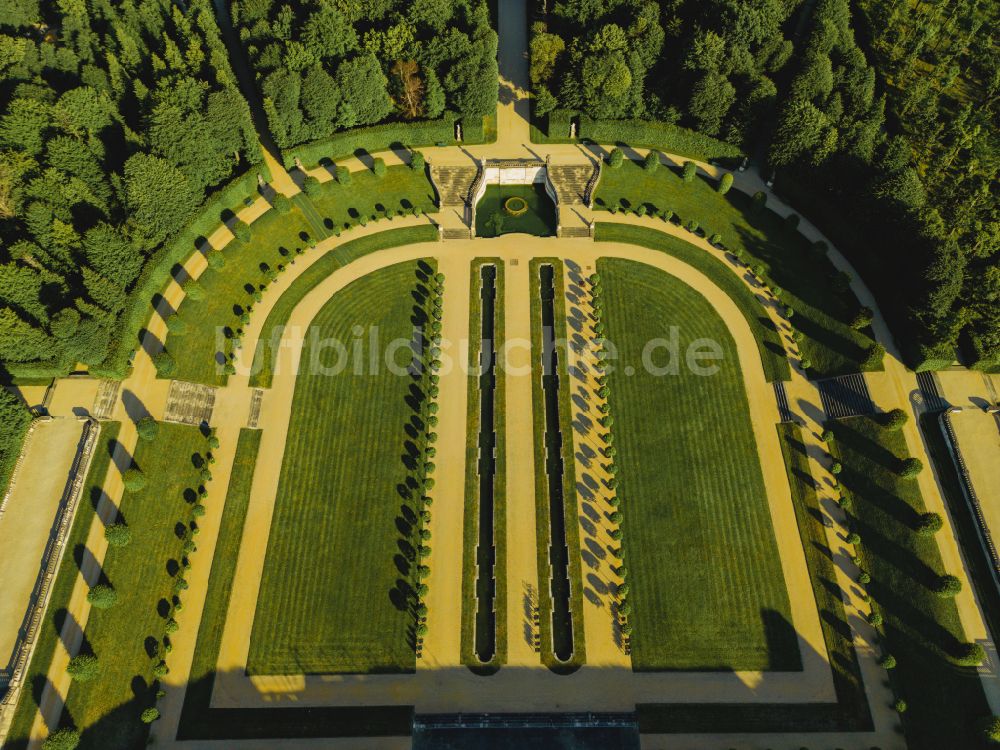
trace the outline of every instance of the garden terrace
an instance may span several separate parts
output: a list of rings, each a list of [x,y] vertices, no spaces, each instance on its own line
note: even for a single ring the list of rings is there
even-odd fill
[[[833,422],[833,454],[844,466],[839,478],[846,491],[854,531],[860,536],[859,565],[872,576],[867,589],[883,619],[884,650],[895,657],[897,665],[890,674],[894,689],[909,705],[902,718],[910,748],[977,747],[982,743],[976,729],[981,719],[990,713],[977,669],[958,666],[954,658],[966,639],[954,599],[938,596],[934,591],[944,570],[940,550],[934,535],[921,535],[915,531],[926,508],[917,481],[899,476],[901,462],[907,453],[904,434],[880,425],[874,417],[854,417]]]
[[[118,446],[117,438],[121,425],[116,422],[106,422],[101,425],[101,430],[70,533],[65,542],[65,553],[50,591],[48,608],[42,621],[31,661],[23,679],[24,689],[19,699],[4,746],[13,750],[25,750],[30,736],[31,726],[39,706],[47,672],[59,642],[60,633],[66,620],[69,601],[79,576],[79,569],[73,557],[83,550],[102,495],[102,487],[110,466],[113,454]]]
[[[167,625],[184,593],[178,582],[185,576],[186,543],[192,539],[193,511],[203,479],[208,443],[202,431],[196,427],[162,423],[153,442],[139,441],[133,461],[145,477],[145,486],[136,491],[126,490],[120,506],[120,519],[131,529],[131,541],[127,547],[108,549],[98,583],[108,583],[118,593],[117,603],[109,609],[92,608],[84,629],[83,652],[97,655],[101,674],[91,682],[74,681],[65,702],[64,721],[82,729],[80,748],[87,750],[105,750],[109,747],[138,747],[144,745],[149,727],[136,719],[142,710],[156,703],[154,667],[166,656]],[[83,564],[92,553],[79,545],[72,551],[77,565]]]
[[[725,323],[701,295],[667,274],[635,261],[603,259],[597,263],[604,291],[607,337],[618,347],[618,359],[609,377],[621,480],[616,488],[624,517],[622,527],[633,609],[632,662],[635,670],[800,670],[802,666],[774,533],[737,350]],[[664,336],[671,326],[678,326],[681,353],[697,338],[716,341],[722,354],[716,373],[706,378],[681,366],[664,379],[642,366],[642,350],[648,341]],[[624,367],[633,367],[634,375],[625,376]],[[712,553],[726,548],[726,556]]]
[[[260,291],[317,241],[359,225],[412,212],[414,208],[422,212],[435,211],[433,189],[424,171],[395,165],[381,179],[368,169],[354,173],[349,186],[332,181],[318,186],[315,201],[302,192],[292,201],[288,214],[271,209],[250,226],[248,240],[233,239],[221,251],[203,250],[211,260],[218,251],[224,260],[222,265],[212,264],[198,277],[199,295],[187,294],[176,312],[184,330],[170,333],[165,344],[169,353],[183,348],[184,357],[175,357],[177,369],[173,376],[181,379],[212,384],[225,384],[227,377],[224,367],[230,358]],[[222,333],[224,346],[220,349],[218,332]],[[168,310],[168,327],[177,323],[171,321]]]
[[[717,233],[722,237],[721,244],[734,256],[744,258],[750,268],[760,265],[766,280],[784,290],[780,300],[794,310],[793,326],[804,334],[800,346],[804,359],[811,362],[810,376],[821,377],[857,372],[866,369],[881,369],[881,363],[866,364],[869,350],[874,343],[868,332],[854,330],[850,324],[861,306],[832,264],[793,227],[771,210],[757,206],[751,197],[735,189],[723,195],[716,190],[715,182],[699,174],[687,183],[677,171],[663,165],[649,173],[641,164],[626,158],[619,168],[605,167],[595,196],[595,208],[599,210],[640,210],[654,216],[665,211],[673,212],[672,221],[682,226],[696,221],[696,233],[707,237]]]
[[[322,370],[333,366],[329,351],[317,353],[319,367],[301,367],[298,377],[246,669],[252,674],[407,672],[415,669],[415,594],[418,539],[417,530],[425,441],[424,406],[426,389],[421,368],[401,359],[396,365],[412,369],[403,377],[380,365],[360,379],[350,365],[334,375]],[[426,302],[428,264],[405,262],[382,268],[356,280],[332,297],[311,323],[323,339],[354,340],[354,328],[378,327],[382,342],[405,339],[422,348],[422,325],[428,318],[422,302],[414,303],[414,296]],[[312,343],[303,346],[302,362],[310,362]]]
[[[250,385],[254,387],[270,387],[279,352],[272,351],[271,345],[278,329],[284,326],[298,303],[314,288],[335,271],[358,259],[376,251],[407,245],[435,241],[440,238],[436,226],[427,224],[420,226],[392,229],[350,240],[336,246],[319,257],[288,286],[274,303],[265,319],[254,356]]]
[[[769,381],[790,380],[791,374],[787,354],[780,334],[758,298],[742,279],[721,261],[684,240],[652,228],[608,222],[597,222],[594,239],[599,242],[625,242],[660,251],[675,257],[705,274],[717,286],[724,291],[737,306],[749,325],[754,336],[766,376]]]

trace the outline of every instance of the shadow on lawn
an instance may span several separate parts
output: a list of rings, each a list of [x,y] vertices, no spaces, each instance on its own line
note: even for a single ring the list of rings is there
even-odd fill
[[[398,551],[393,558],[393,563],[400,576],[387,594],[396,610],[410,612],[414,619],[407,629],[407,642],[415,651],[417,644],[417,624],[418,614],[422,541],[420,531],[422,526],[420,513],[424,505],[426,486],[425,450],[428,444],[427,383],[429,376],[429,354],[431,341],[426,332],[430,319],[428,312],[431,295],[429,288],[433,269],[423,261],[417,261],[414,287],[411,293],[414,300],[411,319],[413,331],[410,343],[411,359],[408,369],[409,384],[403,398],[411,414],[404,425],[403,451],[400,457],[404,478],[395,486],[402,503],[394,522],[399,536],[396,542]]]

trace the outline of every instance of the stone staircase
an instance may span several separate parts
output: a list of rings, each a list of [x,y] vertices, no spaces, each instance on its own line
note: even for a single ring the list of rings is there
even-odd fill
[[[441,208],[449,206],[464,206],[468,204],[470,192],[478,174],[479,169],[476,165],[464,166],[436,166],[432,165],[430,170],[431,178],[439,194]]]
[[[593,164],[557,165],[549,164],[548,169],[549,179],[554,187],[561,205],[584,205],[588,188],[596,168]]]

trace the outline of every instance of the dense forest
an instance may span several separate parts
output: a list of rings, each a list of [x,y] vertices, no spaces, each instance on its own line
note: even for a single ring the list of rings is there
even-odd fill
[[[735,144],[779,175],[777,184],[847,252],[873,287],[913,363],[946,365],[960,345],[973,360],[1000,362],[1000,225],[997,214],[996,178],[1000,146],[996,116],[1000,87],[1000,54],[990,30],[997,27],[997,5],[976,0],[945,0],[935,3],[866,0],[856,15],[848,0],[536,0],[531,43],[531,74],[538,116],[560,109],[580,111],[596,118],[642,118],[676,123]]]
[[[33,362],[65,369],[78,360],[94,367],[105,361],[129,292],[150,254],[189,220],[210,190],[261,158],[247,103],[239,93],[209,0],[190,0],[182,5],[168,0],[1,0],[0,5],[0,362]]]
[[[497,96],[497,36],[491,25],[486,0],[369,0],[363,3],[346,0],[319,0],[290,4],[275,0],[234,0],[231,14],[255,73],[272,134],[282,149],[328,136],[333,132],[390,120],[436,119],[448,110],[466,118],[480,118],[495,111]]]

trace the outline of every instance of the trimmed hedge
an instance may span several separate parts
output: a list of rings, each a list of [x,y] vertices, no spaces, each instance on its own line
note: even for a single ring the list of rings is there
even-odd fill
[[[246,197],[256,193],[258,173],[269,179],[271,175],[264,164],[256,167],[209,197],[190,224],[172,241],[164,245],[151,256],[130,293],[128,304],[119,316],[120,324],[116,347],[101,366],[89,369],[95,377],[124,378],[128,370],[131,353],[139,347],[139,332],[150,318],[154,296],[162,292],[170,280],[173,267],[182,263],[197,250],[196,241],[199,237],[207,237],[222,224],[221,213],[227,209],[240,208]]]
[[[0,424],[4,425],[0,433],[0,496],[5,493],[32,420],[31,414],[14,394],[4,388],[0,387]]]
[[[306,168],[313,168],[325,160],[334,162],[352,156],[359,150],[374,153],[401,146],[408,148],[424,147],[440,144],[452,146],[457,143],[454,137],[454,122],[461,121],[463,129],[463,142],[474,143],[484,140],[483,122],[471,122],[448,112],[441,119],[406,123],[391,123],[339,132],[327,138],[287,150],[284,157],[286,167],[293,167],[297,157]]]
[[[651,148],[670,153],[704,160],[715,159],[735,159],[743,155],[739,148],[691,130],[667,123],[637,120],[595,120],[585,115],[580,115],[579,137],[603,144],[626,144],[634,147]]]

